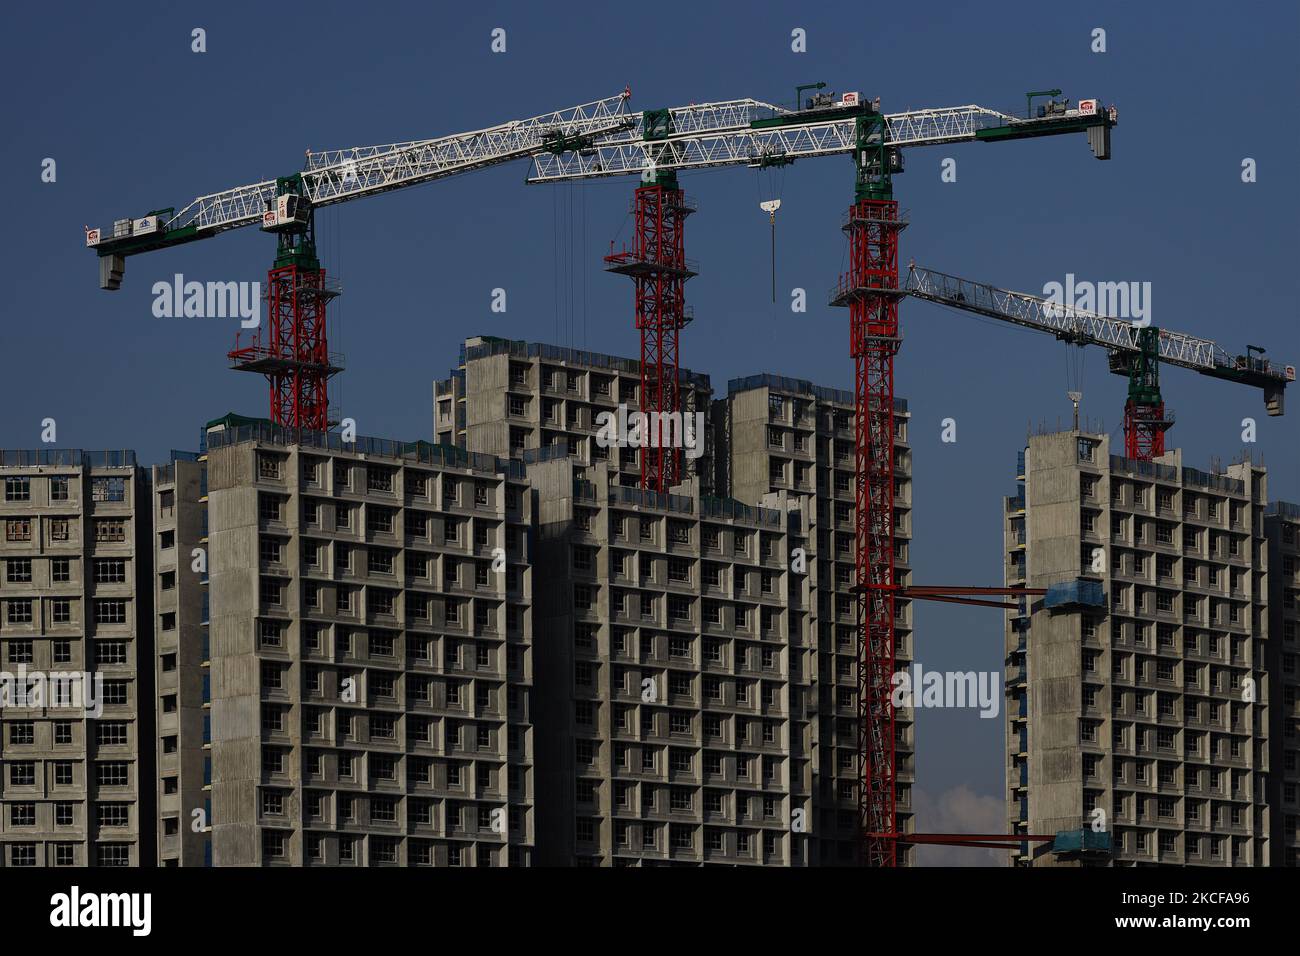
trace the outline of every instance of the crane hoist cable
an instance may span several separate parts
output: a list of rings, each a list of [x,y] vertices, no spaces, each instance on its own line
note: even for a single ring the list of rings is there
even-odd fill
[[[590,262],[584,251],[582,258],[582,350],[586,351],[586,297],[588,293]],[[589,247],[586,243],[586,183],[582,183],[582,251]]]
[[[771,285],[772,303],[776,303],[776,211],[781,207],[784,178],[784,165],[779,164],[768,166],[759,165],[756,169],[756,184],[759,195],[759,208],[768,214],[770,230]]]
[[[559,230],[558,226],[559,214],[559,189],[552,192],[552,243],[553,265],[552,273],[553,283],[553,311],[555,331],[555,341],[560,341],[559,330],[559,290],[558,285],[559,263]]]
[[[572,226],[575,218],[575,196],[573,192],[578,188],[570,182],[568,188],[568,210],[565,214],[564,225],[567,230],[568,248],[568,260],[563,267],[568,279],[568,286],[564,294],[568,304],[569,350],[574,346],[577,333],[577,311],[574,304],[577,297],[577,230]]]

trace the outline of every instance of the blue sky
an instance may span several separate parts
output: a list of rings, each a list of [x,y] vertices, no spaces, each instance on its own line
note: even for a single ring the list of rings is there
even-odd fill
[[[478,3],[451,16],[438,3],[318,4],[293,19],[270,16],[266,4],[13,4],[0,46],[0,73],[9,92],[0,158],[6,199],[4,322],[0,329],[0,447],[37,447],[42,418],[55,417],[62,447],[136,447],[147,462],[194,445],[200,423],[228,410],[265,414],[263,381],[226,369],[234,321],[153,318],[150,288],[157,279],[264,280],[274,243],[254,228],[130,261],[121,292],[102,292],[80,229],[300,168],[303,150],[381,143],[471,129],[611,95],[630,85],[636,110],[742,96],[788,101],[796,84],[815,81],[881,98],[885,111],[969,103],[1023,109],[1025,90],[1052,87],[1119,106],[1111,162],[1095,162],[1082,137],[913,149],[894,188],[913,225],[902,236],[902,259],[1032,292],[1063,278],[1151,281],[1155,324],[1213,337],[1235,354],[1249,341],[1290,362],[1300,361],[1295,290],[1298,126],[1292,121],[1300,14],[1293,3],[1090,4],[1063,10],[1037,3],[890,5],[683,4],[563,6]],[[431,380],[446,374],[464,337],[479,332],[636,355],[630,282],[600,270],[610,239],[625,240],[632,183],[616,179],[578,187],[526,186],[521,163],[327,210],[318,217],[324,263],[345,285],[333,347],[347,353],[340,402],[364,435],[429,438]],[[768,370],[845,388],[851,383],[846,313],[821,304],[846,260],[839,220],[853,193],[848,158],[795,163],[778,181],[741,168],[682,176],[701,211],[688,222],[688,254],[701,264],[687,291],[697,319],[683,338],[683,364],[711,375],[720,391],[730,377]],[[1000,576],[999,497],[1014,488],[1013,465],[1029,422],[1068,420],[1066,347],[1044,336],[907,301],[897,383],[913,410],[916,584],[998,583]],[[1163,389],[1179,420],[1170,437],[1194,468],[1241,453],[1240,419],[1255,417],[1274,496],[1300,500],[1300,414],[1266,420],[1259,393],[1170,368]],[[1001,725],[966,712],[921,713],[919,781],[934,805],[959,788],[975,798],[1001,798]],[[1000,668],[999,614],[929,606],[917,609],[916,655],[927,668]],[[1117,435],[1125,387],[1097,349],[1084,356],[1084,412]],[[770,303],[767,221],[756,202],[778,196],[778,305]],[[808,314],[789,312],[789,289],[808,289]],[[940,443],[940,421],[957,418],[958,442]],[[494,287],[508,290],[508,312],[489,311]],[[1240,182],[1244,157],[1258,161],[1258,183]],[[190,52],[192,28],[207,30],[207,53]],[[808,53],[791,52],[790,31],[806,29]],[[1090,32],[1106,29],[1107,53],[1090,53]],[[940,182],[940,162],[957,159],[957,182]],[[506,29],[507,53],[490,52],[490,32]],[[57,182],[40,182],[43,158],[57,160]]]

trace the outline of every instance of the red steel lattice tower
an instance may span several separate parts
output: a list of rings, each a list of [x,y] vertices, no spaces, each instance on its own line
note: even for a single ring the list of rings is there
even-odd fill
[[[316,255],[313,212],[294,193],[281,194],[276,210],[268,210],[268,227],[278,232],[278,254],[267,280],[267,325],[257,331],[252,344],[234,349],[227,355],[235,369],[263,374],[269,383],[270,417],[275,424],[293,428],[324,431],[334,424],[329,410],[328,379],[342,370],[335,357],[329,352],[327,338],[327,303],[339,293],[328,281]]]
[[[891,172],[902,169],[898,152],[887,145],[883,117],[872,111],[857,120],[857,193],[843,225],[849,239],[850,266],[832,295],[831,303],[850,309],[850,349],[855,366],[855,588],[858,632],[858,791],[862,860],[867,866],[890,867],[897,866],[898,829],[895,775],[895,716],[893,702],[893,677],[895,669],[895,603],[899,589],[895,568],[894,502],[895,436],[894,413],[894,358],[901,342],[899,323],[898,236],[905,225],[892,194]]]
[[[1151,461],[1165,454],[1165,432],[1170,423],[1167,419],[1163,402],[1152,405],[1138,405],[1131,400],[1126,403],[1124,413],[1125,456],[1129,458],[1142,461]]]
[[[894,200],[862,199],[851,208],[845,227],[850,239],[850,271],[841,284],[840,297],[850,310],[850,348],[855,366],[855,539],[857,618],[859,628],[858,717],[860,773],[859,806],[866,864],[872,866],[896,866],[895,716],[892,696],[895,665],[895,600],[896,596],[894,514],[895,428],[894,419],[894,358],[901,340],[898,317],[898,234],[904,226]]]
[[[268,375],[272,419],[281,425],[317,430],[327,430],[329,423],[328,378],[337,370],[330,364],[326,333],[326,305],[332,295],[325,286],[326,270],[304,270],[295,264],[270,270],[268,274],[268,293],[269,353],[280,359],[280,367]]]
[[[1165,433],[1173,424],[1172,417],[1167,415],[1159,384],[1160,346],[1160,332],[1156,327],[1146,326],[1136,330],[1137,352],[1112,356],[1111,363],[1112,371],[1128,371],[1129,387],[1124,414],[1125,456],[1142,461],[1151,461],[1165,453]]]
[[[685,282],[696,274],[685,256],[684,227],[686,217],[695,210],[675,181],[675,176],[665,175],[653,184],[636,189],[634,205],[635,232],[632,249],[606,255],[607,270],[634,278],[636,324],[641,340],[641,410],[650,420],[648,443],[641,450],[641,488],[665,493],[682,480],[682,440],[684,424],[679,367],[679,336],[692,317],[685,304]]]

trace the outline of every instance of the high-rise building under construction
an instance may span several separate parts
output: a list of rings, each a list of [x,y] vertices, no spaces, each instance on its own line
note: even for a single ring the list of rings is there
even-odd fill
[[[790,734],[803,733],[798,724],[806,721],[808,741],[801,749],[791,742],[791,759],[806,765],[810,795],[802,817],[789,811],[798,809],[797,776],[792,774],[785,822],[800,819],[799,828],[779,859],[801,865],[852,865],[859,860],[858,632],[854,592],[854,398],[852,393],[776,375],[757,375],[731,382],[727,396],[711,403],[707,378],[682,372],[691,386],[686,408],[703,412],[702,447],[686,457],[688,481],[678,497],[698,514],[781,513],[781,529],[768,532],[788,555],[787,563],[782,582],[765,582],[790,592],[779,634],[789,658]],[[636,485],[639,473],[635,448],[606,448],[591,417],[635,396],[637,362],[537,344],[479,338],[467,340],[461,367],[435,386],[435,432],[471,450],[531,460],[564,455],[562,441],[572,449],[573,476],[583,487]],[[901,583],[908,584],[911,498],[907,405],[896,400],[895,552]],[[668,586],[703,587],[699,574],[742,596],[745,574],[728,565],[745,560],[728,551],[706,555],[694,537],[688,565]],[[911,830],[914,734],[911,710],[900,708],[896,723],[898,808],[901,828]],[[583,821],[587,859],[623,861],[641,856],[654,860],[655,847],[605,842],[598,822]],[[897,601],[897,662],[904,667],[912,654],[910,601]],[[572,562],[562,549],[540,565],[539,576],[561,575]],[[610,554],[583,541],[591,569],[604,574]],[[590,635],[590,647],[609,655],[605,628]],[[566,621],[547,646],[568,641],[571,628]],[[799,708],[794,705],[801,682],[810,700]],[[911,862],[912,848],[900,846],[899,862]],[[656,626],[651,615],[637,625],[643,630]],[[563,497],[563,481],[548,492]],[[642,578],[637,583],[655,587],[655,578]],[[603,617],[609,628],[619,630],[616,620]],[[767,600],[779,600],[779,591],[767,591]],[[727,860],[715,850],[709,858]],[[602,661],[615,668],[614,656]]]
[[[666,495],[613,484],[608,465],[584,469],[571,458],[529,467],[538,502],[536,561],[541,584],[536,608],[538,693],[535,707],[539,765],[545,767],[537,790],[540,861],[555,865],[743,864],[805,866],[815,862],[813,827],[815,667],[806,621],[811,590],[805,573],[791,568],[791,550],[807,545],[804,500],[772,494],[760,508],[700,495],[694,479]]]
[[[214,865],[529,865],[533,852],[532,612],[531,505],[521,466],[450,447],[359,438],[345,445],[336,435],[283,430],[265,423],[236,423],[208,432],[209,573],[211,596],[211,840]]]
[[[854,394],[778,375],[762,374],[730,381],[727,396],[713,403],[716,485],[738,501],[751,502],[778,491],[803,501],[809,525],[807,558],[812,589],[806,623],[816,650],[817,722],[813,756],[817,785],[815,805],[818,861],[824,865],[845,865],[857,862],[860,840],[857,795],[860,775],[857,714],[859,633],[853,589],[855,581]],[[895,451],[894,504],[895,567],[899,585],[911,583],[911,449],[908,440],[910,417],[906,400],[894,400]],[[908,707],[895,710],[896,796],[900,831],[913,831],[911,788],[915,780],[913,713]],[[911,600],[900,598],[895,603],[895,663],[901,670],[913,657]],[[900,866],[913,862],[913,847],[903,844],[897,849]]]
[[[1269,709],[1275,704],[1266,661],[1273,635],[1269,628],[1265,529],[1266,477],[1264,468],[1246,461],[1212,474],[1185,467],[1177,450],[1148,463],[1111,455],[1108,436],[1072,430],[1031,436],[1019,469],[1020,492],[1003,500],[1007,584],[1048,590],[1045,596],[1024,599],[1020,611],[1008,615],[1006,638],[1007,828],[1013,833],[1039,834],[1082,829],[1107,835],[1113,854],[1094,857],[1117,865],[1162,864],[1207,866],[1270,865],[1270,809],[1264,798],[1271,769]],[[1062,858],[1025,843],[1016,862],[1047,864]],[[1084,863],[1101,843],[1087,839],[1073,861]]]
[[[1300,864],[1300,505],[1283,501],[1270,503],[1264,517],[1269,559],[1269,636],[1267,655],[1271,696],[1269,736],[1272,750],[1268,791],[1271,826],[1270,853],[1272,865],[1293,867]]]
[[[619,420],[621,406],[624,415],[642,412],[640,362],[599,353],[477,335],[464,341],[460,362],[447,379],[434,382],[434,428],[435,440],[502,457],[535,460],[555,454],[571,455],[584,465],[607,464],[616,483],[630,487],[641,487],[645,450],[632,443],[617,446],[601,439],[602,422],[625,422],[620,431],[627,433],[626,419]],[[713,442],[709,433],[711,388],[708,376],[680,369],[681,430],[694,446],[681,451],[685,476],[698,478],[703,493],[713,493]]]
[[[155,854],[152,623],[153,613],[148,472],[137,466],[133,451],[40,450],[0,452],[0,527],[0,653],[0,866],[153,866]]]

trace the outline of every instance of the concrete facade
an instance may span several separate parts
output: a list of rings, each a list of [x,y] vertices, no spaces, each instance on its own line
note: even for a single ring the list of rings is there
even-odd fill
[[[1272,746],[1268,795],[1272,829],[1270,850],[1273,866],[1300,866],[1300,505],[1279,501],[1270,505],[1264,516],[1269,558],[1269,628],[1268,657],[1273,696],[1271,708],[1270,741]]]
[[[211,866],[210,745],[211,737],[208,618],[206,463],[195,456],[175,458],[171,463],[152,468],[153,573],[155,617],[154,624],[157,749],[157,818],[158,864],[162,866]]]
[[[489,337],[472,337],[465,341],[460,366],[446,379],[434,384],[434,432],[437,441],[504,458],[538,459],[543,451],[563,444],[582,465],[608,464],[614,482],[633,488],[641,483],[641,449],[604,447],[597,440],[602,413],[616,414],[622,404],[632,413],[640,410],[640,361],[541,344],[512,341]],[[712,493],[713,470],[709,407],[712,391],[707,376],[680,369],[683,414],[700,413],[705,434],[698,437],[700,457],[683,456],[683,478],[697,477],[705,494]]]
[[[336,436],[305,435],[292,445],[274,428],[240,426],[208,435],[213,865],[529,865],[533,852],[532,612],[531,503],[521,468],[450,448],[362,439],[344,446]]]
[[[1150,464],[1112,456],[1107,435],[1068,431],[1031,437],[1019,476],[1022,494],[1004,500],[1006,583],[1036,588],[1084,583],[1079,598],[1049,607],[1045,598],[1029,598],[1022,613],[1009,613],[1006,634],[1008,832],[1050,834],[1100,823],[1111,833],[1116,865],[1268,865],[1270,824],[1264,789],[1269,770],[1269,710],[1272,691],[1265,653],[1269,637],[1263,512],[1267,496],[1265,469],[1246,462],[1214,475],[1183,467],[1177,450]],[[1015,861],[1043,865],[1078,862],[1033,849]],[[1101,600],[1086,597],[1088,583],[1101,586]]]
[[[0,452],[0,528],[0,739],[0,866],[140,866],[154,863],[153,661],[151,644],[152,594],[148,479],[131,452],[39,451]],[[63,682],[58,675],[91,674],[103,709],[97,715],[88,688]]]
[[[857,631],[855,585],[855,402],[853,393],[774,375],[757,375],[729,382],[728,396],[713,403],[716,485],[721,492],[748,504],[774,492],[802,499],[801,510],[810,517],[807,550],[812,598],[805,619],[810,642],[817,648],[814,679],[818,712],[814,755],[816,864],[847,865],[857,863],[858,843]],[[895,400],[895,547],[898,584],[911,581],[911,449],[908,440],[910,417],[905,400]],[[911,790],[915,780],[914,714],[910,707],[896,710],[896,753],[897,811],[901,830],[914,831]],[[896,601],[896,661],[901,670],[913,660],[912,609],[909,600]],[[914,847],[899,847],[900,865],[913,863]]]
[[[804,622],[811,592],[806,575],[791,572],[791,546],[808,540],[803,499],[768,495],[765,508],[748,508],[699,494],[698,482],[688,482],[672,495],[655,495],[613,484],[607,464],[585,470],[570,458],[529,467],[538,507],[538,567],[545,570],[537,608],[539,685],[546,689],[538,701],[539,764],[547,768],[539,784],[539,855],[543,864],[599,866],[696,865],[706,864],[804,866],[813,861],[814,652]]]

